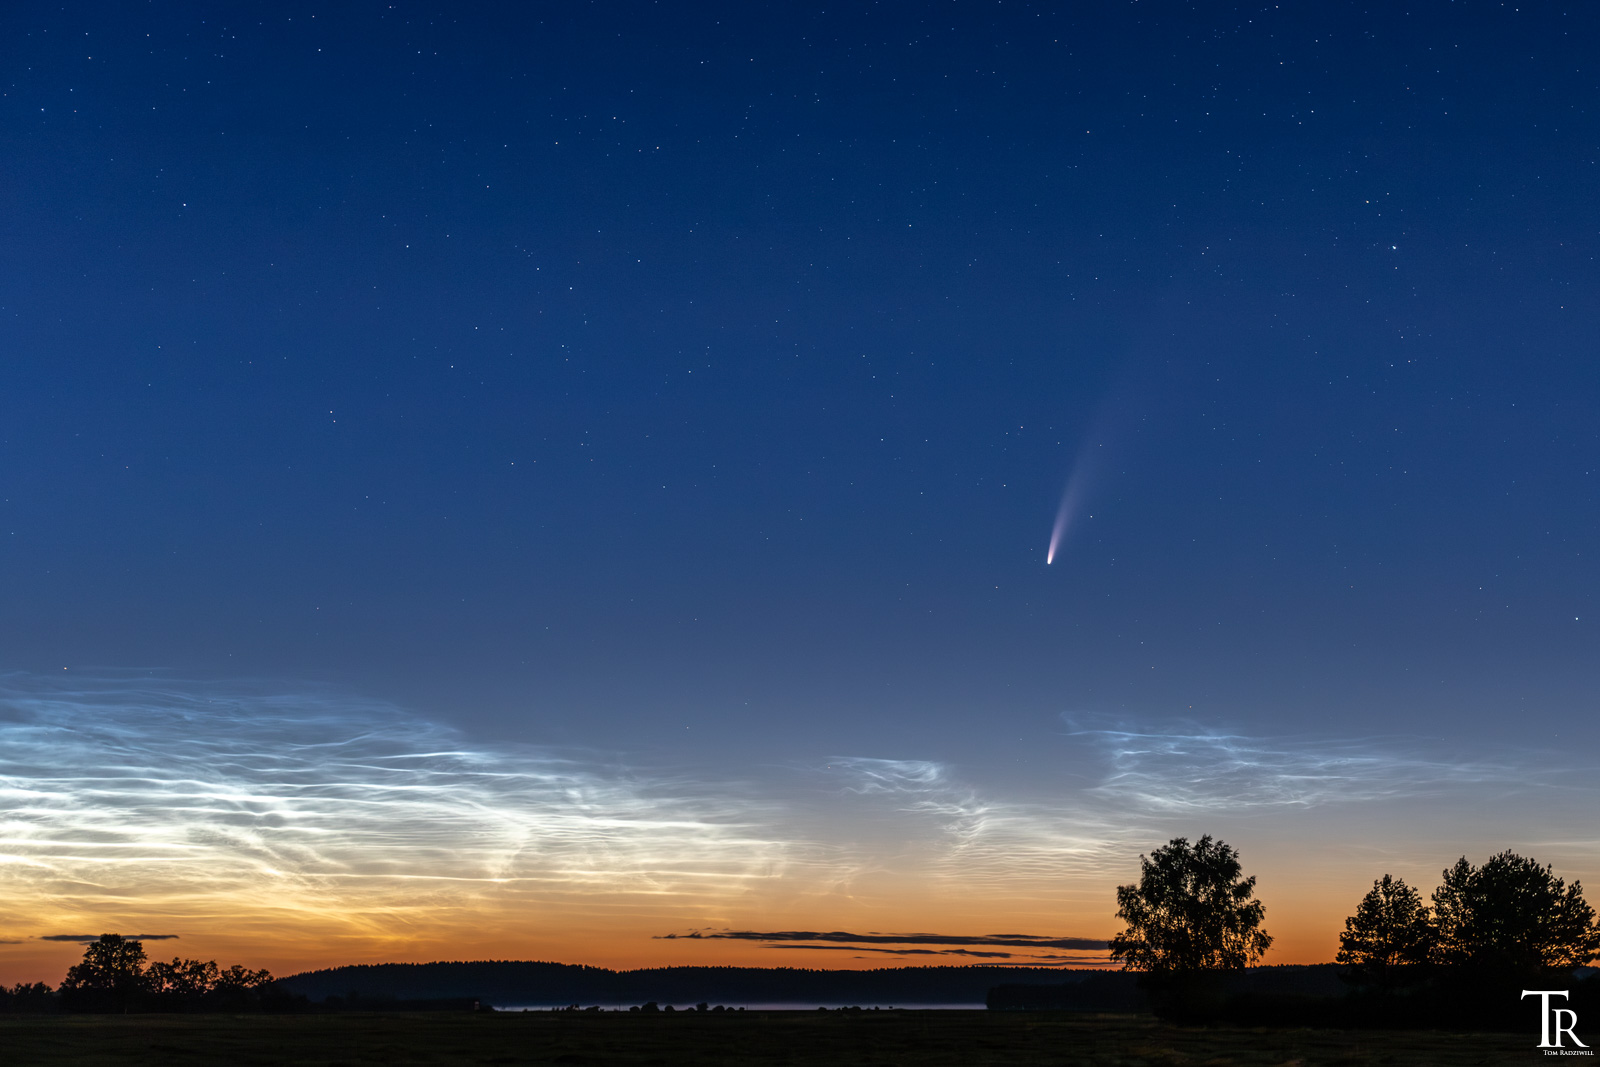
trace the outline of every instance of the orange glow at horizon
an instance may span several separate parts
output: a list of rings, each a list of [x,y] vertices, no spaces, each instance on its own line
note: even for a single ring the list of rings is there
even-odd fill
[[[526,905],[480,898],[477,909],[443,909],[428,921],[418,909],[367,916],[358,921],[240,903],[231,916],[223,900],[206,916],[185,908],[178,916],[157,907],[126,907],[118,912],[58,913],[37,928],[82,933],[179,933],[174,941],[146,941],[148,958],[194,957],[269,968],[275,975],[361,963],[424,963],[436,960],[537,960],[625,969],[659,966],[797,966],[826,969],[866,969],[902,966],[1031,965],[1027,950],[1005,959],[869,952],[856,945],[778,947],[760,942],[693,939],[682,915],[648,911],[648,901],[615,901],[543,910],[539,918],[528,915]],[[954,934],[1008,934],[1013,928],[1107,938],[1119,928],[1107,904],[1076,919],[1043,901],[999,901],[994,910],[954,901],[906,901],[902,906],[839,901],[828,909],[816,900],[806,912],[693,915],[714,929],[795,929]],[[1338,948],[1338,929],[1366,886],[1353,886],[1336,901],[1286,902],[1267,895],[1267,928],[1276,941],[1263,963],[1327,963]],[[31,940],[0,949],[0,982],[45,981],[55,985],[82,954],[82,944]],[[1079,952],[1074,957],[1103,957],[1107,953]]]
[[[199,957],[287,973],[351,963],[475,959],[531,959],[619,968],[713,964],[854,969],[904,965],[1029,964],[1053,953],[1022,946],[836,945],[824,948],[662,935],[721,930],[1109,938],[1116,930],[1114,888],[1138,877],[1138,856],[1177,836],[1216,835],[1239,849],[1276,940],[1266,964],[1330,962],[1342,923],[1375,877],[1392,872],[1429,893],[1450,861],[1514,848],[1594,885],[1600,852],[1590,828],[1593,788],[1580,780],[1540,793],[1537,819],[1506,802],[1535,772],[1330,745],[1301,747],[1227,735],[1085,733],[1107,762],[1104,783],[1051,800],[1011,799],[962,779],[957,767],[924,761],[840,757],[767,785],[633,770],[528,747],[482,745],[383,705],[303,693],[217,694],[202,687],[137,690],[109,685],[98,690],[12,695],[0,731],[0,891],[9,905],[0,934],[0,981],[59,981],[82,946],[44,938],[109,932],[177,935],[145,944],[150,958]]]
[[[751,899],[716,909],[675,907],[637,895],[529,899],[513,892],[475,894],[470,902],[421,899],[409,906],[378,906],[358,916],[309,910],[294,904],[273,905],[262,898],[161,899],[81,910],[45,909],[27,916],[29,927],[50,931],[178,933],[177,939],[145,942],[149,958],[194,957],[268,968],[278,975],[347,964],[482,959],[524,959],[625,969],[699,965],[865,969],[902,966],[1030,965],[1026,950],[1004,959],[862,951],[854,945],[819,948],[680,936],[696,929],[932,932],[979,935],[1023,930],[1104,938],[1120,928],[1112,913],[1115,879],[1070,893],[975,900],[958,893],[910,895],[911,886],[885,879],[878,892],[829,900],[790,898],[790,908],[772,910]],[[1343,920],[1372,881],[1363,872],[1322,888],[1308,886],[1293,897],[1284,891],[1286,878],[1269,863],[1246,864],[1262,879],[1259,894],[1268,906],[1266,927],[1276,940],[1264,964],[1330,963]],[[23,938],[0,949],[0,982],[60,981],[67,967],[81,958],[82,945]],[[1431,889],[1425,875],[1407,878]],[[1137,875],[1136,858],[1126,881]]]

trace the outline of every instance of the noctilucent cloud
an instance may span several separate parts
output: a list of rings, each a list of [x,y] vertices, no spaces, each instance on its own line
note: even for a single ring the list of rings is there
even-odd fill
[[[1445,865],[1511,848],[1592,883],[1600,879],[1596,635],[1600,490],[1596,11],[1435,2],[1393,8],[965,3],[768,8],[750,4],[424,5],[404,3],[22,7],[2,13],[0,345],[0,981],[56,980],[87,938],[107,929],[164,938],[151,948],[287,970],[357,961],[520,957],[600,964],[1095,963],[1117,928],[1113,889],[1170,836],[1223,836],[1257,877],[1277,964],[1330,960],[1344,916],[1383,872],[1431,891]]]

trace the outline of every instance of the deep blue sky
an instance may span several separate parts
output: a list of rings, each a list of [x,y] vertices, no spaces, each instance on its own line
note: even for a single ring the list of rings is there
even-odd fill
[[[1489,752],[1505,741],[1594,744],[1598,454],[1596,14],[1582,5],[1418,4],[396,4],[12,6],[0,21],[0,241],[0,658],[12,670],[160,667],[200,677],[326,679],[491,738],[581,745],[738,765],[840,753],[948,760],[1043,791],[1068,762],[1062,717],[1345,737],[1404,732]],[[1084,463],[1085,511],[1052,567],[1043,555],[1063,485]]]

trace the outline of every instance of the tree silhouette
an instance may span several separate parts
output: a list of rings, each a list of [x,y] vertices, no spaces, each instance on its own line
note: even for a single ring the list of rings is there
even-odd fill
[[[145,967],[145,953],[141,942],[106,933],[85,948],[84,961],[70,968],[60,989],[65,1007],[73,1011],[231,1011],[274,1010],[290,1002],[292,998],[277,986],[273,977],[267,970],[253,970],[237,965],[222,969],[213,961],[174,958],[171,962],[157,962]]]
[[[1535,861],[1506,851],[1490,858],[1482,867],[1474,867],[1464,857],[1443,873],[1444,882],[1433,895],[1438,940],[1435,956],[1439,962],[1459,968],[1506,973],[1528,973],[1546,969],[1572,969],[1600,956],[1600,929],[1596,926],[1594,909],[1585,901],[1579,881],[1569,886]]]
[[[1427,963],[1432,953],[1435,936],[1430,913],[1417,891],[1402,880],[1384,874],[1362,899],[1355,914],[1346,918],[1336,962],[1351,966],[1356,978],[1386,987],[1391,984],[1400,969],[1417,967]]]
[[[217,971],[214,964],[210,964],[216,977],[209,992],[209,998],[218,1010],[238,1010],[245,1006],[258,1003],[270,994],[275,985],[275,980],[268,970],[251,970],[236,964]]]
[[[146,957],[142,943],[116,934],[102,934],[98,941],[86,945],[83,961],[71,967],[60,987],[63,997],[78,1010],[127,1011],[134,1005],[146,987],[143,969]]]
[[[219,972],[215,961],[186,960],[175,958],[170,963],[158,962],[150,964],[146,971],[146,986],[160,1004],[183,1008],[194,1008],[216,987]]]
[[[1111,940],[1111,959],[1121,961],[1125,968],[1157,973],[1179,973],[1240,969],[1262,957],[1273,938],[1261,929],[1265,905],[1252,899],[1256,878],[1243,878],[1237,851],[1206,834],[1191,846],[1186,838],[1176,838],[1147,857],[1141,856],[1140,883],[1117,887],[1118,916],[1128,927]]]
[[[0,986],[0,1013],[43,1013],[55,1010],[57,1006],[55,997],[49,985],[43,982],[26,983],[20,981],[8,990]]]

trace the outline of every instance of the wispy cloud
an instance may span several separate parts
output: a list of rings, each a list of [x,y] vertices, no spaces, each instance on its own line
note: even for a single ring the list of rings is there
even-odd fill
[[[1104,805],[1069,796],[1049,805],[1006,799],[960,778],[953,768],[937,762],[835,757],[828,761],[826,773],[846,792],[892,806],[907,827],[920,826],[932,837],[924,856],[930,876],[981,891],[1040,884],[1065,876],[1100,877],[1120,868],[1150,834],[1150,821],[1130,812],[1108,810]]]
[[[1497,761],[1457,757],[1415,738],[1260,737],[1181,724],[1155,729],[1077,727],[1072,734],[1098,750],[1104,761],[1106,776],[1094,792],[1105,803],[1132,810],[1173,813],[1315,806],[1338,803],[1381,801],[1441,792],[1466,786],[1480,789],[1495,786],[1520,788],[1553,785],[1557,779],[1543,759],[1506,752]]]
[[[12,676],[0,697],[0,879],[11,900],[29,897],[84,914],[163,911],[194,917],[309,917],[377,928],[472,910],[477,895],[510,892],[543,897],[628,894],[681,903],[713,901],[781,871],[793,849],[768,826],[771,806],[725,782],[714,792],[691,782],[517,746],[473,746],[449,728],[416,719],[391,706],[330,692],[110,677],[78,689]]]
[[[932,761],[886,759],[855,756],[835,756],[828,761],[825,769],[836,772],[846,792],[863,795],[895,796],[920,794],[945,790],[947,783],[945,765]]]

